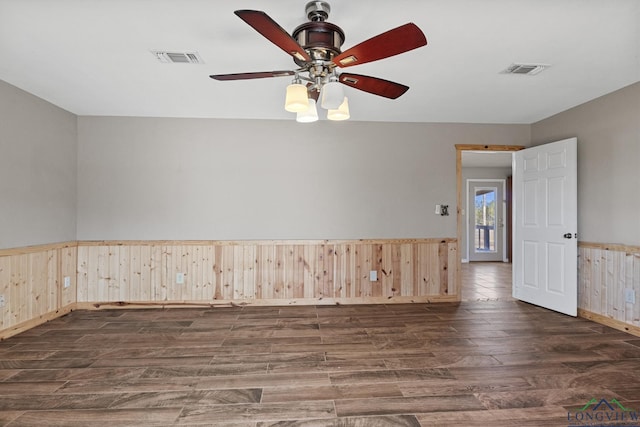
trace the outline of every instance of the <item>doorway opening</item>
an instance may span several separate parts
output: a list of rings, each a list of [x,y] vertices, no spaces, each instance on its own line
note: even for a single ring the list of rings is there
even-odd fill
[[[457,201],[457,236],[459,247],[458,259],[460,300],[504,299],[505,294],[511,295],[511,277],[506,277],[504,272],[511,273],[511,239],[510,180],[512,164],[512,153],[526,148],[521,146],[474,145],[456,145]],[[487,266],[469,265],[470,261],[476,264],[487,262]],[[500,269],[495,265],[493,261],[506,264]],[[479,277],[487,278],[487,274],[494,277],[484,282]],[[496,178],[495,174],[499,170],[502,177]],[[499,289],[487,290],[493,286]]]

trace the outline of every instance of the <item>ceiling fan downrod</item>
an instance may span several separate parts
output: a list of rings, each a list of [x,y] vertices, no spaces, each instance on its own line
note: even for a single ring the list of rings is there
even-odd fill
[[[321,1],[311,1],[305,6],[305,10],[307,14],[308,19],[313,22],[322,22],[327,20],[330,12],[330,6],[327,2]]]

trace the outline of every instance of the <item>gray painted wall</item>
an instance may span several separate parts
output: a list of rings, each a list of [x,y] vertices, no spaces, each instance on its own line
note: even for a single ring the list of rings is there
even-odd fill
[[[539,122],[532,125],[532,140],[535,145],[576,136],[578,140],[578,232],[580,241],[603,243],[618,243],[632,245],[640,245],[640,82]]]
[[[333,239],[456,237],[456,205],[455,144],[506,144],[529,145],[530,125],[498,125],[330,122],[322,121],[306,126],[293,121],[80,117],[78,121],[78,240],[123,239]],[[434,214],[434,204],[449,204],[452,215],[445,218]]]
[[[295,122],[85,117],[76,116],[0,81],[0,248],[82,239],[221,239],[415,237],[455,237],[455,216],[442,218],[432,214],[435,203],[449,204],[455,213],[454,144],[528,144],[530,136],[535,145],[574,136],[578,136],[579,230],[581,241],[640,245],[640,104],[640,84],[635,84],[532,125],[406,124],[349,122],[340,124],[321,122],[303,127]]]
[[[0,80],[0,249],[75,240],[76,234],[76,169],[77,145],[76,116]]]

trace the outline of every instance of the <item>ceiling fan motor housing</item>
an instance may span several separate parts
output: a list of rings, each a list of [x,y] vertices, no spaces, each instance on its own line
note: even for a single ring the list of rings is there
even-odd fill
[[[341,53],[341,47],[345,40],[345,36],[343,30],[336,25],[325,21],[328,17],[330,11],[330,7],[328,3],[320,1],[313,1],[306,4],[305,10],[310,21],[299,26],[293,31],[292,36],[309,55],[313,60],[326,61],[331,61],[333,58]],[[301,66],[305,66],[305,62],[294,57],[295,62]]]

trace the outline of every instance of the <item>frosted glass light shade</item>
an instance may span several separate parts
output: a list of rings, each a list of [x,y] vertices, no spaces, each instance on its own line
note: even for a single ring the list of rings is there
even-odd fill
[[[301,112],[307,110],[309,106],[307,94],[307,89],[305,85],[293,83],[288,86],[286,91],[285,110],[291,112]]]
[[[344,97],[344,92],[341,83],[333,81],[327,83],[322,87],[321,96],[321,104],[322,108],[327,109],[338,109],[343,101]]]
[[[314,122],[318,120],[318,114],[315,99],[309,97],[308,102],[308,109],[304,111],[297,113],[296,121],[302,123],[307,123]]]
[[[327,117],[329,120],[338,121],[346,120],[350,118],[350,115],[347,97],[344,97],[343,101],[338,109],[332,109],[328,110]]]

